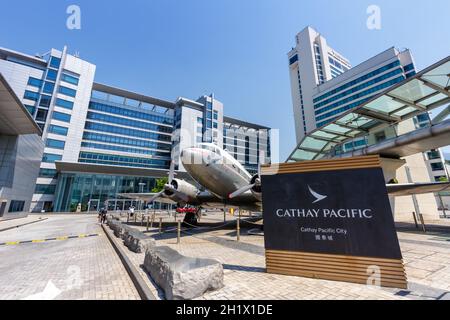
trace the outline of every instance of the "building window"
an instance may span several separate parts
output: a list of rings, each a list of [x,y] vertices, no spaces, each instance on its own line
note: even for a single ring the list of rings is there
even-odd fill
[[[439,152],[435,150],[430,150],[432,151],[427,152],[427,155],[429,160],[440,159],[441,157]]]
[[[47,147],[52,148],[60,149],[64,149],[65,143],[64,141],[52,139],[47,139],[46,144]]]
[[[56,112],[53,112],[53,119],[65,122],[70,122],[71,118],[72,117],[68,114],[63,113],[54,111]]]
[[[414,64],[410,63],[412,64],[407,65],[403,67],[405,73],[407,73],[407,72],[415,69]]]
[[[56,178],[58,173],[56,169],[53,169],[41,168],[39,172],[39,177],[48,178]]]
[[[289,59],[289,64],[291,65],[298,61],[298,56],[297,54],[295,55]]]
[[[136,167],[141,167],[150,168],[154,167],[161,168],[168,168],[170,164],[170,160],[156,159],[140,158],[124,156],[120,156],[108,154],[93,153],[85,152],[80,152],[79,158],[79,162],[86,163],[104,164],[111,165],[121,166]]]
[[[121,108],[91,101],[89,105],[89,109],[94,110],[115,114],[130,117],[142,119],[169,125],[173,126],[174,122],[172,117],[168,115],[157,115],[146,113],[134,111],[129,109]]]
[[[40,101],[39,106],[47,108],[49,108],[51,101],[52,97],[48,95],[41,95],[41,97]]]
[[[50,60],[50,67],[54,68],[55,69],[59,69],[61,61],[61,59],[56,57],[52,56]]]
[[[53,93],[55,84],[51,82],[45,82],[43,90],[43,92],[51,94]]]
[[[59,89],[59,93],[72,97],[75,97],[76,95],[76,90],[72,89],[62,86],[60,86]]]
[[[42,161],[43,162],[50,163],[54,163],[56,161],[61,161],[62,159],[62,155],[58,155],[54,154],[44,153],[44,155]]]
[[[39,93],[26,90],[24,94],[24,99],[30,99],[28,100],[38,101],[39,97]]]
[[[435,163],[431,163],[430,165],[432,169],[432,171],[439,171],[444,170],[444,168],[442,162],[437,162]]]
[[[216,120],[218,120],[218,111],[214,111],[213,115],[213,119]]]
[[[10,206],[8,212],[11,213],[18,212],[22,212],[24,210],[25,202],[26,201],[22,201],[12,200],[10,204]]]
[[[65,100],[57,97],[55,105],[63,108],[72,110],[73,108],[74,103],[70,101]]]
[[[80,80],[76,77],[63,73],[61,76],[61,80],[74,85],[78,85],[79,81]]]
[[[43,87],[42,86],[43,82],[42,80],[31,77],[30,77],[28,81],[28,85],[33,86],[39,88]]]
[[[60,126],[54,125],[50,125],[49,128],[49,133],[57,134],[58,135],[67,136],[68,130],[68,128]]]
[[[36,116],[36,118],[34,118],[38,121],[42,121],[45,122],[47,118],[48,111],[44,109],[38,109]]]
[[[35,190],[35,194],[54,194],[56,189],[56,185],[49,185],[37,184]]]
[[[36,108],[34,106],[26,105],[25,106],[26,108],[29,113],[33,116],[35,112]]]
[[[161,143],[153,142],[155,141],[136,139],[132,139],[107,135],[96,133],[88,132],[84,132],[83,137],[84,140],[88,140],[95,141],[110,143],[139,147],[156,149],[167,150],[167,151],[171,150],[171,144]]]
[[[57,75],[57,71],[50,69],[47,72],[46,80],[47,78],[47,80],[56,81]]]

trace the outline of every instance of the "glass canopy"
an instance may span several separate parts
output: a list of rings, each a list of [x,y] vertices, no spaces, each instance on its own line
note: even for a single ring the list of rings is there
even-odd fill
[[[359,137],[363,138],[373,129],[383,129],[450,102],[450,56],[383,92],[366,102],[344,113],[335,120],[309,133],[300,143],[288,158],[287,162],[310,160],[316,160],[329,155],[331,151],[343,144]]]

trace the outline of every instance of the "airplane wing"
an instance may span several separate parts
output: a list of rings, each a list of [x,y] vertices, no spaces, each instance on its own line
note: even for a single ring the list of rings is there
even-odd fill
[[[450,182],[438,182],[436,183],[418,183],[396,184],[390,184],[386,185],[389,195],[394,196],[403,196],[416,194],[433,193],[444,191],[450,191]]]
[[[116,196],[126,199],[138,200],[147,201],[151,200],[157,193],[120,193]],[[176,204],[177,203],[168,198],[164,197],[159,197],[156,202],[172,204]]]

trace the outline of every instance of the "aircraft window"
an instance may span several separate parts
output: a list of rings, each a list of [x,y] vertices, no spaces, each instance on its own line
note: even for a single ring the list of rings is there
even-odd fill
[[[221,153],[220,154],[220,149],[212,145],[200,145],[201,148],[207,150],[208,150],[215,153],[220,155]]]

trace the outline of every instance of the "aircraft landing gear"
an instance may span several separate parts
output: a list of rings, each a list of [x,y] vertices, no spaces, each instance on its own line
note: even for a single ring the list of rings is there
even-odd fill
[[[191,211],[186,212],[185,217],[183,223],[186,224],[187,227],[197,226],[198,224],[198,218],[201,211],[201,209],[198,209],[197,212],[189,212]]]

